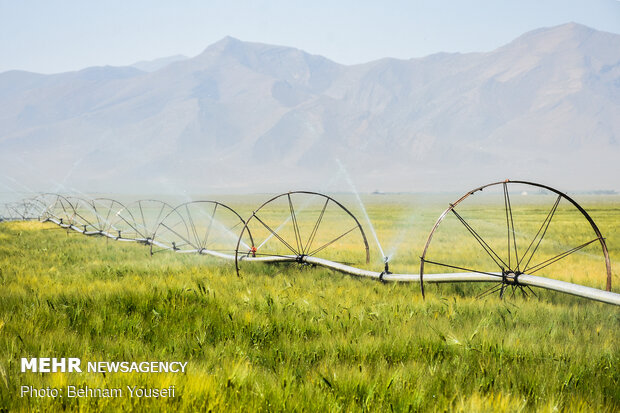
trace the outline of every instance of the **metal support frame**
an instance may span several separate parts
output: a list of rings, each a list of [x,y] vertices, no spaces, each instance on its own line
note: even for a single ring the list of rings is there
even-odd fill
[[[143,234],[136,231],[139,236],[130,238],[123,237],[121,232],[110,220],[125,211],[130,215],[124,218],[130,226],[138,226],[131,212],[122,204],[115,200],[102,198],[91,201],[82,200],[94,210],[98,223],[91,222],[78,213],[70,199],[58,194],[43,194],[32,201],[43,207],[38,217],[41,221],[54,223],[60,227],[87,235],[100,235],[114,240],[139,243],[158,247],[180,253],[197,253],[235,262],[235,267],[239,275],[239,262],[276,263],[295,263],[319,266],[350,275],[373,278],[385,282],[419,282],[424,295],[424,283],[469,282],[484,282],[497,284],[482,295],[499,291],[501,296],[507,287],[522,288],[538,287],[620,306],[620,294],[611,292],[611,266],[606,243],[594,221],[580,205],[566,194],[545,185],[524,181],[512,181],[506,180],[485,185],[468,192],[443,212],[431,230],[422,254],[419,274],[399,274],[390,272],[387,261],[382,272],[366,270],[321,258],[302,249],[298,250],[283,239],[282,242],[289,245],[294,255],[261,255],[257,253],[248,225],[252,219],[260,220],[257,214],[262,208],[281,197],[288,197],[297,245],[302,245],[293,205],[290,199],[291,194],[303,194],[323,197],[326,201],[321,216],[330,201],[342,209],[355,223],[354,229],[359,229],[363,241],[367,264],[369,260],[369,246],[362,227],[357,219],[347,208],[331,197],[316,192],[304,191],[294,191],[278,195],[265,202],[245,221],[232,208],[215,201],[194,201],[214,204],[214,213],[220,207],[234,213],[243,225],[233,254],[209,249],[206,241],[192,249],[182,251],[174,241],[171,246],[156,239],[157,230],[170,215],[192,203],[186,203],[173,208],[164,202],[152,200],[161,204],[172,209],[158,224],[153,234]],[[507,242],[509,250],[514,246],[516,255],[516,243],[512,213],[506,186],[510,183],[529,185],[551,191],[559,196],[550,214],[554,212],[560,199],[564,198],[574,206],[590,224],[597,237],[593,240],[564,253],[568,254],[598,240],[602,248],[607,270],[607,291],[538,276],[517,270],[508,265],[500,272],[468,271],[465,267],[447,266],[467,272],[432,274],[424,274],[424,263],[436,264],[425,257],[434,234],[447,213],[454,212],[458,217],[455,207],[470,196],[490,186],[503,185],[504,191],[508,232]],[[247,230],[252,245],[249,251],[240,251],[242,237]],[[0,221],[26,218],[25,214],[16,213],[16,217],[1,217]],[[110,205],[102,211],[97,209],[97,203],[104,205]],[[311,235],[311,239],[315,235],[320,223],[320,218]],[[551,221],[549,215],[540,231]],[[481,244],[484,249],[484,240],[476,238]],[[137,201],[142,215],[141,201]],[[549,263],[544,263],[530,268],[536,270],[540,265]],[[86,230],[89,225],[93,227],[93,231]],[[76,216],[81,218],[81,222],[76,221]]]
[[[244,226],[240,233],[235,252],[235,265],[238,277],[240,274],[240,267],[241,257],[256,257],[257,253],[255,245],[252,245],[250,251],[240,250],[242,239],[245,231],[249,231],[249,225],[253,220],[257,221],[269,231],[279,242],[292,252],[296,261],[300,262],[303,257],[309,257],[313,256],[336,241],[347,235],[356,229],[358,229],[363,241],[363,247],[365,251],[366,263],[369,263],[370,259],[368,242],[362,226],[354,215],[343,205],[330,196],[321,193],[309,191],[293,191],[277,195],[268,200],[258,207],[246,221]],[[310,251],[310,245],[314,239],[318,230],[327,206],[329,202],[333,203],[348,215],[353,221],[355,225],[348,231],[326,244],[316,249]],[[295,211],[291,198],[295,194],[314,196],[321,197],[325,200],[322,210],[307,241],[304,243],[300,234]],[[278,234],[278,230],[270,228],[258,215],[261,210],[273,202],[283,197],[287,197],[290,210],[290,215],[289,219],[293,226],[295,237],[295,243],[290,243],[285,240]],[[267,258],[275,256],[267,254]]]
[[[558,195],[557,199],[542,227],[536,235],[530,246],[534,243],[544,227],[544,231],[535,248],[540,244],[557,206],[562,198],[566,199],[581,213],[588,222],[596,235],[596,238],[572,249],[563,254],[554,261],[542,263],[548,265],[571,254],[597,240],[600,242],[606,266],[606,290],[611,292],[611,265],[608,250],[604,239],[599,229],[590,216],[578,203],[566,194],[546,185],[526,181],[512,180],[505,180],[484,185],[468,192],[447,208],[440,216],[430,232],[421,257],[419,278],[421,286],[422,295],[424,295],[424,271],[425,263],[435,264],[462,270],[468,271],[469,269],[434,262],[426,259],[427,252],[435,232],[443,220],[452,211],[472,234],[484,250],[497,262],[496,258],[501,260],[486,243],[467,223],[455,210],[456,206],[472,195],[489,187],[499,185],[503,186],[508,232],[508,258],[511,254],[511,231],[513,245],[515,249],[515,258],[517,254],[514,225],[508,189],[507,184],[521,184],[541,188],[552,192]],[[507,264],[502,261],[500,266],[503,270],[502,278],[506,281],[506,274],[511,273],[520,276],[519,262],[516,262],[516,267],[510,264],[510,257]],[[474,271],[483,274],[481,271]]]

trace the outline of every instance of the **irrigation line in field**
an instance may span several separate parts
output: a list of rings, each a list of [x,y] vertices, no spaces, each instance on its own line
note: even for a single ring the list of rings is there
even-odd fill
[[[115,214],[137,232],[134,238],[124,238],[120,231],[108,232],[113,226],[88,232],[86,224],[79,226],[72,221],[76,214],[75,207],[64,197],[56,195],[67,221],[48,212],[56,202],[40,213],[42,222],[51,222],[62,228],[90,236],[100,236],[124,242],[135,242],[181,253],[194,253],[236,262],[277,263],[296,263],[317,266],[354,276],[371,278],[386,282],[418,282],[422,285],[422,279],[428,283],[475,282],[497,283],[482,293],[480,297],[499,292],[501,297],[510,286],[513,296],[517,289],[526,294],[526,288],[535,295],[531,287],[543,288],[614,305],[620,306],[620,294],[609,291],[610,283],[608,278],[608,291],[534,275],[534,273],[597,241],[602,244],[609,273],[609,260],[604,240],[589,216],[579,207],[595,230],[597,237],[580,245],[535,265],[528,266],[547,230],[561,198],[567,196],[560,194],[525,252],[519,257],[517,250],[511,203],[506,182],[495,183],[503,185],[507,233],[508,265],[468,223],[455,210],[456,205],[475,191],[469,193],[447,209],[435,225],[427,242],[427,247],[436,228],[447,213],[452,212],[466,228],[482,248],[500,268],[501,272],[486,272],[460,266],[431,261],[425,258],[426,248],[421,259],[421,270],[424,263],[446,267],[464,272],[429,274],[390,273],[386,264],[385,270],[381,272],[362,269],[315,256],[314,255],[358,228],[362,231],[357,220],[349,213],[357,225],[343,234],[318,247],[311,248],[328,203],[332,198],[328,197],[307,240],[302,239],[290,194],[286,194],[295,237],[294,246],[286,241],[254,212],[252,216],[274,236],[290,251],[292,255],[259,253],[253,244],[249,252],[239,250],[239,241],[235,250],[209,249],[207,242],[214,223],[220,224],[213,219],[219,203],[216,203],[207,228],[204,240],[199,237],[187,205],[185,205],[191,222],[191,234],[196,240],[196,245],[163,222],[158,222],[184,241],[186,245],[192,245],[192,249],[180,250],[173,242],[172,246],[155,239],[156,235],[142,234],[135,226],[147,227],[141,201],[137,201],[143,226],[135,220],[131,221],[120,215],[122,209]],[[26,218],[26,213],[22,214],[11,206],[10,211],[15,212],[16,217],[0,217],[6,221]],[[163,202],[156,221],[160,220],[166,207],[173,208]],[[244,224],[247,229],[247,223],[237,214],[240,222],[232,228]],[[32,206],[24,201],[23,206],[27,211]],[[92,203],[98,221],[101,217]],[[514,248],[514,267],[510,255]],[[525,263],[523,273],[519,269],[521,263]],[[367,258],[368,249],[365,241]],[[306,194],[322,195],[308,192]]]
[[[388,273],[366,270],[312,256],[285,255],[253,256],[242,256],[241,260],[249,262],[267,263],[300,262],[323,267],[354,276],[367,277],[387,282],[420,282],[420,274],[408,274]],[[518,277],[518,285],[529,287],[537,287],[560,292],[614,305],[620,306],[620,294],[557,280],[521,273]],[[458,273],[425,274],[424,278],[425,282],[432,283],[477,282],[490,282],[499,283],[503,281],[502,273],[490,273],[464,272]],[[232,261],[235,259],[235,255],[206,249],[188,251]],[[148,238],[134,241],[166,247],[166,246]],[[101,233],[111,238],[122,240],[110,234]],[[68,226],[70,228],[83,233],[78,227]]]

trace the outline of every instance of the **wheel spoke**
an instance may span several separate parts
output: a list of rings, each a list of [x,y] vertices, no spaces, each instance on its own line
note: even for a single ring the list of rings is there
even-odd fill
[[[162,207],[158,214],[158,215],[155,221],[153,222],[158,223],[160,222],[160,219],[166,205],[167,204],[162,203]]]
[[[542,234],[539,239],[524,267],[527,268],[544,237],[561,200],[561,196],[558,196],[555,202],[541,226],[525,252],[521,259],[525,259],[530,249],[542,231]]]
[[[59,201],[64,212],[67,217],[69,217],[69,214],[66,209],[63,201],[61,200],[59,200]],[[72,216],[69,218],[70,222],[73,218],[73,214],[70,215]]]
[[[480,299],[487,296],[499,291],[500,293],[500,298],[501,296],[503,291],[504,285],[503,283],[500,283],[500,285],[494,285],[488,289],[481,293],[475,298]]]
[[[21,215],[17,209],[12,205],[11,204],[8,208],[10,212],[16,216],[17,217],[21,216]]]
[[[300,234],[299,229],[290,194],[287,194],[291,217],[292,222],[296,241],[298,251],[300,251],[303,255],[303,247]]]
[[[510,231],[510,227],[508,211],[508,206],[506,194],[507,192],[506,183],[503,183],[503,192],[504,196],[505,212],[506,217],[507,233],[507,246],[508,262],[508,266],[510,269],[511,261],[511,248]]]
[[[236,223],[236,224],[229,228],[230,231],[234,230],[237,227],[242,224],[244,224],[243,220]]]
[[[341,235],[325,244],[311,252],[306,255],[310,256],[315,254],[321,251],[326,248],[330,245],[339,240],[353,231],[358,228],[358,226],[354,226],[354,227],[347,231]]]
[[[532,274],[560,260],[583,248],[592,243],[600,239],[596,238],[576,247],[559,254],[554,257],[547,260],[529,268],[524,271],[528,274]]]
[[[254,215],[254,216],[265,228],[283,244],[292,252],[296,255],[300,255],[295,249],[278,234],[275,232],[266,224],[255,214]],[[264,243],[260,245],[262,245],[265,243],[263,242]]]
[[[95,228],[95,224],[97,224],[96,229],[101,229],[101,218],[102,218],[98,211],[94,201],[90,203],[89,202],[88,207],[92,209],[93,214],[95,214],[95,220],[92,222],[88,221],[88,223],[91,227]]]
[[[138,229],[128,221],[121,215],[119,215],[120,218],[135,231],[137,235],[142,235]]]
[[[103,211],[100,212],[96,205],[97,204],[94,200],[93,202],[93,206],[96,212],[100,231],[106,228],[107,228],[107,220],[103,215]]]
[[[537,294],[534,291],[529,285],[526,285],[526,286],[535,297],[538,298]]]
[[[519,260],[517,248],[515,230],[512,210],[510,198],[508,188],[507,190],[507,185],[504,181],[504,188],[507,205],[510,218],[510,222],[512,230],[513,245],[515,254],[515,262],[517,262],[517,271],[518,269],[518,264]],[[510,250],[508,250],[509,258],[510,256]]]
[[[196,227],[193,221],[191,214],[189,210],[188,204],[185,204],[185,208],[190,226],[191,230],[191,234],[193,237],[197,248],[201,248],[202,247],[201,240],[197,232]]]
[[[212,213],[210,219],[208,227],[206,231],[205,237],[203,242],[202,245],[203,248],[206,248],[208,240],[211,230],[218,205],[216,202]]]
[[[143,211],[142,206],[142,202],[140,201],[139,200],[138,204],[140,211],[143,223],[143,227],[145,230],[146,232],[147,225],[146,227],[146,222]],[[146,237],[146,234],[139,233],[144,237]]]
[[[470,272],[488,275],[499,277],[501,278],[501,275],[495,274],[493,273],[480,271],[467,268],[463,267],[456,266],[448,264],[423,259],[423,262],[446,267],[465,271]]]
[[[181,235],[176,231],[169,227],[164,223],[162,221],[161,225],[166,228],[170,231],[176,235],[184,241],[185,241],[187,245],[190,245],[196,248],[199,248],[199,246],[193,244],[184,237]]]
[[[102,220],[103,218],[99,213],[97,209],[95,201],[92,201],[91,204],[94,211],[98,226],[99,231],[100,230],[104,227],[103,226]]]
[[[529,296],[526,291],[523,287],[523,286],[520,285],[518,286],[522,293],[526,298],[529,297]]]
[[[109,219],[112,212],[113,202],[110,202],[110,203],[106,216],[105,221],[108,222],[109,222]]]
[[[325,212],[329,199],[326,199],[325,203],[320,214],[310,235],[302,252],[309,251],[313,241],[315,237]]]
[[[257,256],[272,257],[291,258],[295,258],[289,255],[273,254],[267,253],[263,253],[255,252],[257,253],[252,253],[249,251],[248,250],[247,254],[251,254]]]
[[[473,228],[470,224],[466,222],[464,218],[463,218],[456,212],[453,207],[451,210],[459,220],[468,230],[474,237],[482,247],[498,266],[502,270],[508,267],[506,264],[484,240]],[[503,266],[499,263],[502,262]]]
[[[506,284],[504,283],[502,283],[501,286],[500,294],[500,298],[503,299],[504,294],[506,290]]]
[[[105,217],[101,216],[101,219],[103,219],[103,222],[101,222],[101,228],[106,228],[107,230],[108,225],[110,222],[110,215],[112,212],[112,203],[110,203],[110,207],[109,207]]]

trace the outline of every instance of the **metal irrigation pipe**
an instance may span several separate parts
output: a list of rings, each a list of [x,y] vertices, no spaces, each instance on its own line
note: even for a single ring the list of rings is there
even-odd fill
[[[259,257],[232,255],[206,249],[201,249],[194,252],[204,255],[208,255],[232,261],[241,261],[269,263],[288,262],[298,262],[316,265],[343,273],[355,276],[374,278],[384,282],[421,282],[421,274],[401,274],[366,270],[312,256],[305,255],[269,256]],[[620,306],[620,294],[562,281],[526,274],[520,274],[506,284],[513,285],[532,286],[560,292],[614,305]],[[430,283],[461,282],[506,282],[506,277],[501,273],[489,273],[485,274],[467,272],[459,273],[425,274],[424,281]],[[96,232],[98,234],[121,241],[135,242],[163,247],[167,246],[149,238],[135,239],[126,239],[104,232]],[[47,218],[43,222],[52,222],[63,228],[71,229],[81,233],[89,233],[71,224],[65,224],[60,220],[53,218]]]
[[[266,257],[260,257],[242,256],[240,260],[251,262],[273,263],[284,262],[296,262],[300,260],[308,264],[316,265],[350,275],[372,278],[387,282],[420,282],[419,274],[406,274],[388,273],[366,270],[312,256],[306,256],[298,257],[290,254],[290,256]],[[519,274],[517,284],[542,288],[560,292],[610,304],[620,306],[620,294],[548,278],[525,274]],[[477,273],[442,273],[440,274],[425,274],[425,281],[429,283],[474,282],[502,282],[502,273],[481,274]],[[235,256],[208,250],[203,250],[198,253],[234,261]]]
[[[620,294],[557,280],[526,274],[520,274],[518,277],[518,284],[537,287],[560,292],[610,304],[620,306]],[[315,257],[303,257],[303,261],[308,263],[317,265],[355,276],[362,276],[380,279],[384,281],[407,282],[420,282],[420,274],[388,274],[360,269],[346,265]],[[459,282],[502,282],[502,273],[485,274],[473,273],[444,273],[440,274],[425,274],[424,278],[425,282],[432,283]]]

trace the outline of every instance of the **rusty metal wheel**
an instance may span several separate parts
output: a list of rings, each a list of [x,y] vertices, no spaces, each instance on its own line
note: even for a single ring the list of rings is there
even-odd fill
[[[605,240],[592,218],[577,202],[566,194],[548,186],[531,182],[506,180],[485,185],[468,192],[447,208],[441,215],[430,232],[421,257],[420,279],[424,295],[423,276],[428,269],[491,275],[497,277],[499,282],[481,293],[480,297],[498,292],[503,297],[508,290],[534,293],[531,289],[519,284],[519,276],[523,274],[542,276],[558,280],[589,284],[602,288],[604,283],[607,292],[611,290],[611,265]],[[600,274],[605,274],[605,279],[601,280]]]
[[[369,262],[369,248],[366,236],[359,222],[349,210],[333,198],[317,192],[295,191],[277,195],[264,203],[247,219],[239,237],[235,252],[235,265],[239,276],[241,262],[302,262],[304,257],[320,257],[337,262]],[[244,241],[245,233],[251,231],[254,243],[248,244]]]

